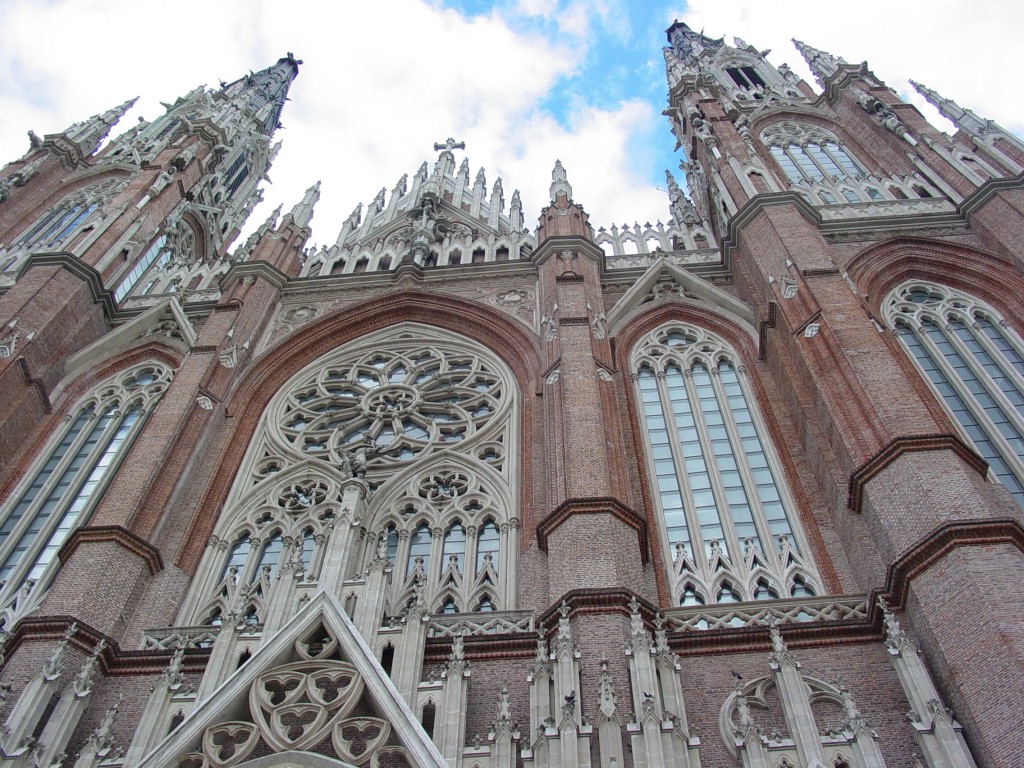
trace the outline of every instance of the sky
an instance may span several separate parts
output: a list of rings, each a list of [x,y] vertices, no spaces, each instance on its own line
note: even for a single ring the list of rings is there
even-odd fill
[[[951,128],[908,87],[910,77],[1024,136],[1024,108],[1019,97],[1019,41],[1024,38],[1024,4],[1018,0],[884,0],[845,4],[806,0],[447,0],[391,0],[375,3],[251,0],[47,0],[0,0],[0,163],[18,158],[28,149],[27,130],[49,134],[137,95],[140,100],[113,133],[164,112],[159,102],[170,102],[202,82],[212,87],[270,65],[289,50],[304,61],[282,117],[282,150],[269,174],[271,182],[246,231],[256,227],[279,202],[288,210],[314,181],[323,181],[310,243],[332,243],[351,209],[436,156],[432,145],[450,136],[467,143],[455,161],[468,157],[473,174],[484,166],[489,190],[500,175],[507,200],[520,188],[527,223],[532,229],[547,198],[554,160],[563,161],[577,201],[587,210],[595,227],[668,220],[664,170],[676,172],[681,159],[662,112],[668,99],[662,54],[667,26],[676,18],[713,37],[741,38],[813,81],[790,39],[794,37],[853,62],[867,60],[873,71],[946,131]]]

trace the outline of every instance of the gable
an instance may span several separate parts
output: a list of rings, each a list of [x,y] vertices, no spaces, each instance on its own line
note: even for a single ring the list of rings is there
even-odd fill
[[[445,761],[333,595],[322,591],[204,701],[139,764],[139,768],[265,766],[316,765],[323,766],[405,764],[410,768],[446,768]],[[316,760],[307,759],[309,752],[322,757]]]
[[[753,312],[749,306],[689,271],[671,262],[664,255],[652,264],[640,279],[636,281],[608,313],[607,322],[610,336],[615,336],[628,321],[646,309],[656,304],[673,301],[712,309],[750,331],[751,335],[756,339]]]

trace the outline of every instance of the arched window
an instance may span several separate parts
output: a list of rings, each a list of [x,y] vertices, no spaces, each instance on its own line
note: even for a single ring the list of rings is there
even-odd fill
[[[168,386],[172,373],[167,367],[156,363],[147,363],[116,375],[103,382],[79,402],[67,416],[63,428],[52,439],[26,478],[0,510],[0,579],[6,583],[0,590],[0,605],[7,606],[25,581],[46,585],[60,566],[55,556],[72,531],[86,521],[153,406]]]
[[[82,228],[85,223],[114,196],[126,186],[126,180],[109,178],[79,190],[67,196],[46,213],[16,239],[13,244],[18,245],[53,248],[63,243]]]
[[[132,269],[117,286],[114,293],[115,301],[120,302],[125,299],[141,278],[161,255],[167,240],[167,234],[162,234],[157,237]],[[165,264],[170,254],[164,253],[164,258],[160,261]]]
[[[454,521],[444,534],[443,553],[443,561],[439,564],[442,572],[450,567],[460,571],[464,570],[464,561],[466,549],[466,536],[465,531],[459,521]]]
[[[792,121],[786,121],[771,125],[762,133],[761,138],[790,181],[794,183],[830,181],[862,178],[866,173],[831,132],[817,126],[800,124]]]
[[[993,474],[1024,506],[1024,342],[990,307],[963,293],[936,284],[913,281],[902,285],[891,294],[886,305],[887,320],[902,344],[969,440],[988,463]]]
[[[272,576],[280,558],[283,548],[283,537],[280,531],[276,531],[263,545],[259,559],[256,567],[250,575],[250,580],[260,579],[265,572],[268,576]]]
[[[514,553],[518,552],[515,485],[518,418],[518,389],[508,365],[486,348],[453,332],[412,323],[400,323],[339,347],[295,373],[271,401],[260,420],[178,619],[182,625],[197,624],[218,608],[225,617],[238,611],[238,604],[253,602],[260,617],[283,584],[298,584],[301,591],[310,591],[322,579],[345,581],[387,560],[390,564],[385,610],[399,612],[413,600],[436,612],[450,599],[454,611],[503,610],[514,604]],[[372,491],[359,513],[368,534],[348,543],[352,502],[342,501],[352,481],[369,485]],[[265,565],[273,566],[274,578],[267,584],[262,575]],[[226,576],[229,560],[238,568],[234,582]],[[299,581],[284,576],[302,572]]]
[[[804,539],[791,523],[792,504],[772,452],[768,449],[745,382],[744,370],[735,362],[735,353],[719,338],[698,328],[671,323],[648,334],[633,353],[635,378],[655,493],[664,524],[662,540],[667,561],[672,562],[676,603],[691,605],[703,602],[699,594],[714,595],[717,602],[765,599],[758,592],[758,579],[768,573],[776,583],[786,583],[796,570],[813,581],[813,569]],[[712,588],[722,574],[731,574],[733,579]]]
[[[251,548],[251,540],[248,532],[244,532],[232,546],[228,554],[221,577],[222,580],[232,573],[236,579],[247,561]]]
[[[409,553],[407,559],[406,575],[411,576],[418,567],[426,571],[429,566],[432,538],[429,527],[425,522],[415,529],[410,539]]]
[[[500,567],[499,558],[500,536],[498,528],[494,521],[490,520],[483,525],[477,537],[477,563],[476,568],[478,574],[483,571],[488,564],[497,571]]]

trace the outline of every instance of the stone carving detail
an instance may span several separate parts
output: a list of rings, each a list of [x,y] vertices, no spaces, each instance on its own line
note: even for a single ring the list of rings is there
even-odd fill
[[[417,342],[411,339],[381,353],[379,346],[331,361],[294,383],[277,415],[280,433],[292,451],[342,466],[345,454],[359,445],[370,447],[367,471],[390,464],[409,461],[435,449],[467,440],[485,430],[509,400],[509,386],[489,363],[449,344]]]
[[[533,291],[521,288],[513,288],[495,292],[490,297],[490,302],[496,306],[507,307],[517,307],[532,301],[534,296]]]
[[[311,749],[330,734],[337,744],[341,723],[355,707],[363,690],[363,682],[352,665],[345,662],[326,660],[303,660],[278,667],[260,676],[251,686],[249,698],[250,707],[260,734],[267,743],[277,751]]]
[[[301,305],[283,309],[278,316],[277,324],[279,329],[290,331],[319,317],[323,312],[323,308],[316,305]]]

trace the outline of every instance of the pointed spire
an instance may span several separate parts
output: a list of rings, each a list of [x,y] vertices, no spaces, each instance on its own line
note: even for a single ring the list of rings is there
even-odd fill
[[[566,201],[572,200],[572,189],[567,180],[567,175],[565,170],[560,161],[556,160],[552,173],[552,183],[550,187],[550,196],[551,202],[557,202],[558,195],[564,195]]]
[[[258,72],[249,74],[229,84],[222,84],[222,92],[231,97],[246,96],[244,100],[248,109],[254,114],[259,116],[260,130],[268,136],[278,127],[281,112],[291,84],[297,75],[302,61],[295,58],[293,53],[289,52],[272,66]]]
[[[677,183],[670,170],[665,170],[670,206],[670,214],[677,225],[692,225],[699,224],[700,220],[695,208],[692,203],[685,195]]]
[[[962,107],[952,100],[943,97],[934,90],[913,80],[909,80],[912,87],[932,105],[943,116],[967,132],[974,134],[982,133],[988,128],[992,127],[992,121],[980,117],[970,110]]]
[[[307,227],[313,215],[313,210],[316,203],[320,197],[320,190],[321,182],[319,180],[307,190],[303,198],[292,210],[289,215],[298,228],[303,228]]]
[[[118,106],[93,116],[82,122],[74,124],[64,131],[64,136],[77,145],[83,156],[92,154],[106,137],[111,129],[137,101],[139,97],[135,97],[126,101]]]
[[[826,81],[837,72],[840,66],[847,63],[841,57],[837,58],[825,51],[817,49],[793,37],[792,41],[807,63],[820,86],[824,87]]]

